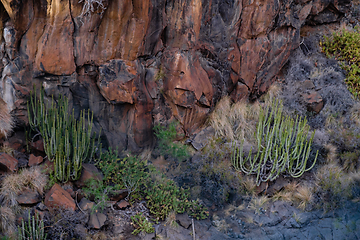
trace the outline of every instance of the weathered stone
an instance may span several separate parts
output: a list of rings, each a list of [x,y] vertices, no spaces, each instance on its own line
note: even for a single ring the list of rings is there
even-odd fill
[[[44,152],[44,144],[42,139],[40,139],[34,142],[31,142],[30,145],[33,149],[38,150],[36,151]]]
[[[199,151],[200,150],[206,146],[208,142],[213,136],[215,132],[213,128],[211,127],[207,127],[199,132],[194,138],[191,142],[191,144],[195,149]]]
[[[128,195],[128,190],[126,189],[120,189],[122,190],[111,191],[113,192],[109,193],[109,199],[112,201],[119,201],[125,199]]]
[[[69,193],[64,190],[60,185],[55,183],[48,193],[45,195],[45,199],[44,203],[49,209],[60,208],[58,207],[63,208],[74,211],[76,209],[76,205],[74,201],[71,197]]]
[[[35,190],[26,189],[19,194],[17,198],[17,202],[20,204],[35,204],[41,201],[41,198],[38,192]]]
[[[79,207],[83,210],[85,211],[90,210],[94,207],[95,203],[88,200],[89,199],[83,198],[82,198],[79,204]]]
[[[35,155],[31,154],[30,155],[28,165],[29,167],[41,164],[43,161],[43,157],[41,156],[36,157]]]
[[[0,167],[5,168],[7,172],[8,171],[14,172],[17,171],[18,167],[18,160],[11,156],[5,153],[0,153]]]
[[[176,217],[176,221],[183,227],[187,229],[189,228],[192,223],[191,224],[191,220],[187,213],[183,213],[185,214],[177,214]]]
[[[123,210],[129,207],[130,205],[127,201],[123,200],[122,200],[118,202],[117,202],[114,207],[117,209]]]
[[[303,93],[302,95],[303,99],[305,102],[308,109],[308,111],[313,112],[317,114],[321,111],[324,105],[323,99],[322,98],[320,94],[316,91],[310,91],[307,93]]]
[[[106,219],[107,221],[107,216],[105,214],[98,212],[91,214],[90,217],[88,224],[90,228],[99,229],[103,226],[104,226]]]
[[[86,186],[86,182],[91,179],[95,179],[101,181],[102,181],[103,177],[103,174],[92,164],[84,164],[81,166],[83,166],[80,178],[75,183],[75,185],[79,188]]]

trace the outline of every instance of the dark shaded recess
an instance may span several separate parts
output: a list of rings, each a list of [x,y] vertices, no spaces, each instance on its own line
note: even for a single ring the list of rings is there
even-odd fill
[[[323,10],[323,11],[318,14],[314,16],[309,17],[306,22],[306,24],[310,25],[314,25],[330,23],[338,21],[340,18],[344,16],[344,13],[343,13],[336,9],[334,5],[333,4],[329,4],[329,6]]]
[[[232,21],[236,9],[234,7],[235,0],[220,0],[218,4],[220,6],[218,7],[220,15],[222,19],[226,25],[230,25]]]
[[[166,46],[167,48],[168,36],[168,27],[166,26],[163,30],[160,37],[165,48]]]

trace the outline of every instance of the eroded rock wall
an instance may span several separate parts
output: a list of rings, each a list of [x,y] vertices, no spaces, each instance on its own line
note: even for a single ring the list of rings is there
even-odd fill
[[[288,59],[291,51],[300,45],[300,29],[305,23],[316,24],[337,21],[349,8],[351,0],[167,0],[103,0],[101,6],[94,5],[95,12],[85,12],[79,0],[1,0],[0,10],[2,37],[0,52],[2,73],[1,96],[21,121],[26,121],[26,97],[33,84],[44,87],[48,96],[66,95],[77,112],[89,108],[94,112],[96,129],[101,128],[111,146],[126,149],[136,150],[151,145],[153,141],[152,128],[154,123],[178,120],[185,134],[189,136],[197,130],[220,98],[225,95],[230,95],[234,101],[250,97],[255,97],[266,91]]]

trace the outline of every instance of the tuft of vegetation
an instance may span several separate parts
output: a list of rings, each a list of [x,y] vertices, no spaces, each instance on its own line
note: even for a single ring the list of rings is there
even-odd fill
[[[14,124],[14,120],[10,113],[6,103],[0,96],[0,138],[5,137],[7,137],[10,132],[12,131]]]
[[[110,199],[109,194],[113,193],[115,187],[105,185],[103,181],[96,179],[91,178],[85,183],[86,185],[87,186],[83,188],[84,193],[85,192],[86,196],[94,198],[96,205],[95,204],[92,210],[93,212],[97,210],[97,209],[104,210],[106,206],[107,208],[107,203]]]
[[[100,8],[102,13],[105,11],[106,7],[104,4],[105,1],[103,0],[79,0],[79,3],[82,3],[83,1],[83,7],[82,11],[81,16],[85,16],[89,15],[94,12],[99,10]]]
[[[325,53],[328,58],[335,57],[335,59],[341,61],[342,68],[347,71],[347,77],[345,81],[348,86],[349,91],[352,93],[355,98],[360,98],[360,29],[356,28],[355,30],[351,31],[344,29],[340,32],[336,32],[330,37],[324,37],[324,41],[320,42],[320,46],[322,47],[322,51]]]
[[[22,218],[22,222],[21,227],[22,228],[18,227],[18,239],[21,240],[29,240],[27,239],[36,240],[42,240],[46,239],[47,235],[44,230],[44,223],[40,218],[38,215],[34,216],[31,217],[30,211],[29,210],[28,218],[26,222],[26,224]]]
[[[234,143],[234,150],[232,154],[232,162],[235,169],[249,175],[256,174],[256,182],[259,187],[261,182],[273,181],[281,174],[285,172],[294,178],[298,178],[306,171],[308,171],[314,167],[318,155],[318,151],[310,167],[307,167],[307,162],[309,158],[315,131],[311,134],[310,140],[307,139],[310,128],[307,124],[306,117],[304,119],[297,117],[295,121],[290,116],[284,117],[282,103],[279,101],[273,101],[272,105],[260,110],[259,119],[256,129],[255,136],[257,143],[256,153],[253,154],[253,148],[251,148],[247,156],[244,156],[244,140],[238,148]]]
[[[54,161],[55,175],[56,179],[61,182],[65,182],[69,180],[77,180],[80,176],[82,168],[82,162],[91,160],[95,150],[95,139],[92,133],[93,120],[93,116],[90,111],[86,112],[85,110],[81,111],[79,120],[75,120],[73,109],[71,115],[68,108],[69,102],[67,98],[60,96],[57,105],[53,99],[51,106],[47,108],[44,101],[44,90],[41,88],[39,100],[33,92],[28,104],[28,108],[29,124],[31,129],[41,134],[44,142],[44,149],[50,161]],[[34,90],[35,93],[35,85]]]
[[[189,157],[189,154],[186,146],[180,143],[175,143],[174,140],[175,140],[177,136],[176,127],[176,122],[172,122],[167,127],[160,125],[156,125],[154,128],[155,136],[157,137],[158,141],[158,146],[161,154],[164,155],[168,155],[177,159],[182,160],[183,160]]]
[[[155,232],[155,228],[154,228],[152,223],[140,212],[133,216],[131,216],[132,224],[135,228],[135,229],[132,233],[133,235],[137,235],[142,232],[148,233],[152,233]]]
[[[18,205],[16,198],[18,194],[23,190],[27,188],[30,188],[34,190],[38,191],[39,194],[43,194],[46,185],[48,181],[47,176],[41,172],[40,168],[36,167],[31,168],[22,170],[19,174],[9,174],[4,177],[1,184],[0,196],[0,200],[4,206],[8,206],[13,207]]]
[[[6,206],[0,206],[0,228],[1,232],[7,235],[7,236],[11,236],[15,234],[15,216],[14,211],[10,208]]]

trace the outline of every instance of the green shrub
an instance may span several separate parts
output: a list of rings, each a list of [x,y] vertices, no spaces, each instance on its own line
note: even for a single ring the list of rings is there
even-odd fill
[[[187,191],[177,186],[174,181],[168,179],[153,166],[144,161],[139,159],[135,156],[129,155],[123,158],[119,158],[117,151],[112,151],[110,148],[109,151],[101,155],[101,158],[97,165],[104,174],[105,186],[113,186],[113,189],[120,189],[127,188],[132,194],[130,201],[146,199],[147,201],[147,206],[152,214],[155,216],[156,220],[164,220],[172,210],[179,213],[189,210],[189,213],[199,218],[207,218],[207,213],[206,208],[202,207],[198,202],[189,201]],[[192,209],[196,209],[197,210],[190,211]]]
[[[342,67],[347,71],[347,75],[346,82],[348,86],[349,91],[355,96],[353,97],[359,98],[360,88],[360,32],[358,27],[353,31],[343,29],[341,33],[334,33],[332,37],[324,37],[324,41],[320,42],[320,46],[322,47],[322,51],[326,54],[327,57],[334,57],[341,62]]]
[[[43,139],[45,152],[50,161],[54,161],[55,175],[58,181],[65,182],[70,179],[77,180],[80,176],[82,168],[82,162],[92,159],[95,149],[95,139],[92,134],[93,117],[89,110],[86,114],[85,110],[81,111],[79,121],[74,118],[74,111],[73,109],[71,115],[68,108],[69,102],[67,98],[61,96],[56,104],[54,100],[51,102],[51,106],[47,108],[44,101],[44,92],[42,88],[40,92],[40,96],[38,100],[33,92],[28,104],[28,110],[29,122],[31,129],[40,133]]]
[[[234,145],[234,150],[232,156],[232,161],[234,168],[247,174],[255,174],[257,185],[260,185],[261,182],[273,181],[281,174],[285,172],[295,178],[299,177],[306,171],[310,170],[315,164],[318,155],[318,151],[311,166],[307,169],[307,162],[311,151],[311,147],[315,132],[312,133],[310,140],[307,140],[309,129],[306,119],[302,119],[297,117],[295,121],[290,116],[284,116],[282,109],[282,103],[279,101],[273,101],[272,105],[260,110],[259,121],[257,125],[255,136],[257,143],[256,154],[252,153],[253,149],[250,150],[247,157],[244,156],[243,146],[244,140],[239,148]]]
[[[155,230],[152,223],[140,212],[133,216],[131,216],[132,224],[133,226],[134,224],[135,230],[131,233],[134,235],[136,235],[140,233],[140,232],[153,233]]]
[[[85,184],[87,185],[83,189],[87,197],[93,197],[96,204],[93,208],[92,211],[96,211],[97,209],[104,210],[106,206],[106,203],[110,200],[109,195],[110,194],[114,192],[115,187],[106,185],[101,181],[97,179],[89,179]]]
[[[180,143],[175,143],[173,142],[175,139],[177,135],[176,128],[176,122],[171,122],[168,127],[157,125],[154,128],[156,138],[157,136],[158,142],[158,146],[161,154],[166,155],[166,154],[171,156],[180,160],[183,160],[190,156],[187,150],[186,146]]]
[[[21,240],[30,240],[28,239],[35,240],[41,240],[46,239],[47,235],[44,230],[44,223],[40,218],[38,215],[34,216],[31,217],[30,212],[29,210],[29,212],[28,219],[26,223],[22,219],[21,229],[19,226],[18,231],[18,239]]]

